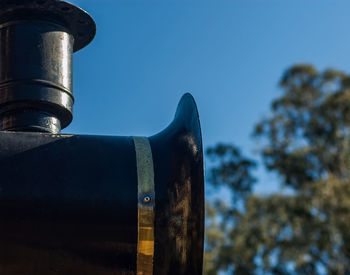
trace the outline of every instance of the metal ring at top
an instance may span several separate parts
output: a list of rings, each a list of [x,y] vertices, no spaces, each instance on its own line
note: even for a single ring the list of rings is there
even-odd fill
[[[74,42],[73,51],[75,52],[85,47],[94,39],[96,32],[96,24],[90,15],[82,9],[70,3],[64,1],[52,0],[0,0],[0,24],[10,21],[21,19],[32,20],[43,20],[60,24],[67,28],[74,38]]]

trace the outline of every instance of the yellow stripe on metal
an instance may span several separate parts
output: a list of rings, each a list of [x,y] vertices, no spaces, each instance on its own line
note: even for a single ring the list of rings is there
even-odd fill
[[[134,145],[135,145],[137,169],[138,185],[138,233],[137,256],[137,275],[149,275],[153,274],[154,248],[154,213],[155,201],[154,178],[154,171],[151,147],[148,139],[143,137],[133,137]]]

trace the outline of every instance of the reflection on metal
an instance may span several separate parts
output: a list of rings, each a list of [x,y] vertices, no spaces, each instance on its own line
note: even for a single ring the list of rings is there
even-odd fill
[[[204,218],[204,188],[202,142],[197,110],[193,97],[187,94],[181,100],[174,119],[170,125],[159,134],[147,138],[71,135],[55,135],[44,133],[0,132],[0,274],[37,275],[72,274],[97,275],[136,274],[141,272],[145,275],[151,274],[158,275],[198,275],[202,274]]]
[[[204,181],[202,137],[197,107],[190,93],[183,96],[178,106],[175,117],[169,126],[161,132],[148,138],[108,136],[63,135],[58,133],[71,122],[74,99],[72,91],[72,54],[86,46],[95,36],[95,23],[87,13],[72,4],[57,0],[0,0],[0,201],[0,274],[37,275],[71,274],[98,275],[132,274],[143,275],[202,275],[204,232]]]
[[[54,0],[18,0],[0,1],[0,129],[8,131],[25,131],[58,133],[72,122],[74,100],[72,82],[72,54],[84,47],[95,37],[96,27],[94,21],[85,11],[67,2]]]
[[[153,274],[154,244],[154,212],[155,202],[154,179],[154,171],[151,147],[148,139],[141,137],[134,137],[133,139],[135,146],[138,183],[138,233],[137,256],[137,275],[149,275]]]

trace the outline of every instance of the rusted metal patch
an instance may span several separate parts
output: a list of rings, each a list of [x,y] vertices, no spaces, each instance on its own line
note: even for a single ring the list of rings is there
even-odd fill
[[[137,165],[138,187],[138,233],[137,256],[137,275],[149,275],[153,274],[154,256],[154,221],[155,201],[154,178],[154,171],[151,147],[148,139],[143,137],[133,137],[135,148]]]

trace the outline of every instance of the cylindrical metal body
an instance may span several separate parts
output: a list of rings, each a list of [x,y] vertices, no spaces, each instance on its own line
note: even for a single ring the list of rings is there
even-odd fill
[[[74,100],[72,90],[72,53],[87,45],[93,38],[95,34],[95,23],[89,15],[77,7],[64,1],[50,0],[39,1],[27,0],[0,1],[0,126],[0,130],[59,133],[64,128],[69,125],[73,117],[73,106]]]
[[[45,131],[57,133],[72,121],[72,111],[74,100],[72,93],[72,69],[73,37],[63,26],[47,21],[13,21],[0,25],[0,130],[35,131]]]
[[[95,275],[124,274],[177,274],[201,274],[202,270],[204,223],[204,188],[202,143],[197,111],[193,99],[190,95],[185,95],[180,104],[174,120],[169,127],[159,134],[148,138],[54,135],[39,133],[0,133],[0,175],[0,274],[24,274],[28,275],[73,274]],[[143,146],[143,142],[149,143],[149,150]],[[152,180],[149,191],[147,180]]]
[[[202,274],[204,231],[204,181],[202,139],[197,108],[190,94],[183,96],[172,124],[162,132],[152,137],[118,137],[59,135],[59,131],[71,122],[74,99],[72,93],[72,53],[86,46],[95,36],[95,24],[89,15],[73,5],[63,1],[53,0],[0,0],[0,211],[0,274],[38,275],[62,274],[89,275],[135,274],[139,275],[190,274]]]

